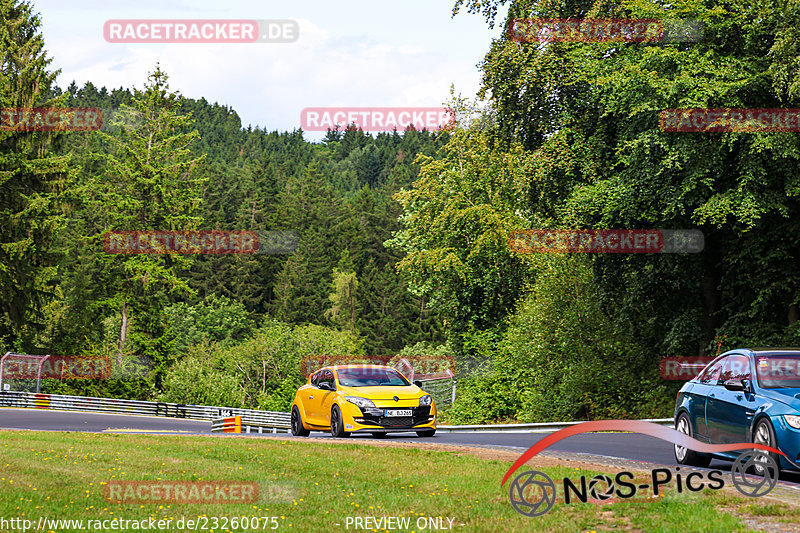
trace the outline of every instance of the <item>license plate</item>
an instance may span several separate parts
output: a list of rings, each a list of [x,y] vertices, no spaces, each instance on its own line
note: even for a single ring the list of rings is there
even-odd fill
[[[384,417],[408,417],[412,416],[412,410],[384,410]]]

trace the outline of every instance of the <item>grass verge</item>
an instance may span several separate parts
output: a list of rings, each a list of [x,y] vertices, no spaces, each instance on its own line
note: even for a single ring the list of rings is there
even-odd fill
[[[740,517],[724,511],[727,495],[708,490],[689,494],[669,490],[664,497],[593,503],[564,504],[560,481],[565,476],[577,481],[581,474],[590,478],[603,472],[561,467],[528,465],[557,481],[556,506],[543,516],[530,518],[519,515],[508,502],[508,486],[499,486],[510,462],[411,447],[373,446],[347,442],[326,443],[268,438],[234,438],[72,433],[0,431],[0,519],[27,519],[36,524],[41,517],[84,521],[83,531],[100,531],[87,521],[122,519],[172,520],[172,531],[188,531],[196,528],[175,529],[176,520],[205,517],[205,531],[266,531],[277,525],[276,531],[370,531],[393,530],[385,527],[356,528],[355,517],[407,517],[409,526],[398,531],[514,532],[519,531],[571,532],[604,531],[715,532],[750,531]],[[121,504],[106,501],[103,488],[107,482],[118,481],[254,481],[260,483],[259,501],[247,504],[177,504],[173,503]],[[254,528],[226,525],[220,517],[277,517],[276,521]],[[752,507],[750,515],[776,514],[798,516],[794,508]],[[44,531],[81,531],[78,527],[61,524]],[[6,523],[1,531],[16,531]],[[643,473],[635,481],[645,481]]]

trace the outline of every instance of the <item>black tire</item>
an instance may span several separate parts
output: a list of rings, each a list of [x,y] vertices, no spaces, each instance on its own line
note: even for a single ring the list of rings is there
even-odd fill
[[[435,429],[427,429],[429,430],[425,430],[415,431],[419,438],[420,437],[432,437],[435,435],[436,431]]]
[[[372,434],[373,438],[380,439],[386,438],[387,434],[388,433],[382,432],[373,432]]]
[[[345,438],[350,436],[350,433],[344,431],[344,425],[340,409],[338,405],[334,405],[331,412],[331,419],[330,429],[332,437],[339,438]]]
[[[774,430],[768,420],[762,418],[756,425],[753,434],[753,442],[763,444],[778,449],[777,439],[775,435]],[[766,452],[775,462],[780,470],[780,457],[775,452]],[[758,474],[761,475],[760,471]]]
[[[293,436],[307,436],[310,434],[310,430],[304,428],[299,410],[297,406],[293,406],[291,414],[291,432]]]
[[[699,454],[693,450],[674,445],[674,453],[676,460],[679,464],[700,467],[707,467],[711,461],[711,456]],[[675,429],[680,432],[693,437],[693,431],[689,417],[687,413],[682,412],[675,421]]]

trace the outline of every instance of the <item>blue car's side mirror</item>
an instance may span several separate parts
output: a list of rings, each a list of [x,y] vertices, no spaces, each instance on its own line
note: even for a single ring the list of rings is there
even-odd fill
[[[747,380],[730,379],[724,382],[724,386],[727,390],[734,391],[745,391],[749,389],[747,384]]]

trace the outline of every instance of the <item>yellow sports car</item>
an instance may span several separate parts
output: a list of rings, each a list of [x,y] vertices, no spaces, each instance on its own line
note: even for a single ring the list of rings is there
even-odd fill
[[[322,368],[311,375],[308,382],[296,391],[291,411],[291,433],[296,436],[308,436],[310,431],[330,431],[333,437],[347,437],[352,433],[370,433],[375,437],[383,437],[390,432],[415,431],[419,437],[432,437],[436,430],[436,408],[432,397],[421,389],[421,382],[412,383],[393,367],[375,365],[336,365]]]

